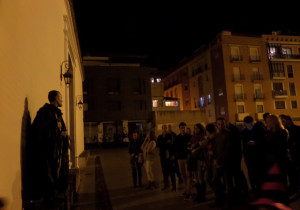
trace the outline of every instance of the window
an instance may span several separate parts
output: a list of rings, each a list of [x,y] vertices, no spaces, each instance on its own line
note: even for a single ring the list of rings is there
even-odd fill
[[[208,94],[207,99],[207,104],[211,104],[211,96],[212,95]]]
[[[232,60],[240,60],[241,58],[240,59],[240,54],[239,47],[235,46],[232,46],[231,49],[231,54]]]
[[[233,75],[234,81],[238,81],[241,80],[241,73],[239,67],[233,67]]]
[[[294,77],[293,72],[293,70],[292,65],[287,65],[287,70],[288,78],[293,78]]]
[[[133,109],[136,111],[146,110],[146,102],[143,100],[136,100],[134,101],[133,102]]]
[[[283,84],[281,83],[274,82],[273,85],[273,90],[275,91],[282,92],[283,90]]]
[[[200,106],[203,107],[205,106],[205,98],[204,97],[200,97]]]
[[[275,101],[275,108],[278,109],[285,109],[285,101]]]
[[[175,98],[177,98],[177,89],[174,90]]]
[[[294,100],[292,101],[291,102],[292,109],[297,109],[298,105],[297,107],[297,101]]]
[[[291,96],[296,96],[296,94],[295,83],[289,83],[290,95]]]
[[[270,64],[270,68],[272,76],[273,77],[285,77],[284,66],[285,65],[281,62],[271,62]]]
[[[264,106],[262,105],[258,105],[256,106],[257,110],[257,113],[263,113],[264,111]]]
[[[158,100],[152,100],[152,106],[154,107],[158,107]]]
[[[291,55],[292,53],[292,49],[290,48],[282,48],[282,54],[287,55]]]
[[[119,95],[120,93],[120,80],[116,78],[109,78],[108,80],[107,78],[106,89],[106,94],[111,95]]]
[[[145,92],[145,80],[141,79],[133,79],[132,82],[132,88],[133,94],[144,94]]]
[[[184,84],[184,90],[187,91],[188,91],[189,87],[188,89],[188,84]]]
[[[262,86],[259,84],[255,84],[254,86],[254,90],[255,98],[258,99],[262,99],[263,97],[262,90]]]
[[[162,82],[161,81],[161,78],[157,78],[156,81],[158,83]]]
[[[245,109],[244,111],[244,105],[238,105],[237,108],[237,112],[240,113],[244,113]]]
[[[258,61],[259,59],[259,55],[258,48],[256,47],[250,47],[250,60],[253,61]]]
[[[173,91],[171,91],[170,93],[171,99],[173,96]]]
[[[170,107],[170,106],[173,107],[177,107],[178,105],[178,101],[165,101],[165,106]]]
[[[106,104],[107,108],[107,111],[113,112],[120,111],[121,109],[121,103],[118,101],[110,101]]]
[[[153,78],[150,78],[151,83],[154,83],[155,81],[156,80],[152,77]]]

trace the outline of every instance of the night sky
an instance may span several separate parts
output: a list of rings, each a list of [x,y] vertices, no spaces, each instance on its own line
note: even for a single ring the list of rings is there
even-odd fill
[[[134,4],[130,5],[113,1],[73,0],[79,38],[82,56],[88,55],[93,56],[108,56],[112,54],[139,54],[148,56],[147,65],[158,68],[161,70],[168,70],[176,65],[180,60],[189,55],[196,49],[212,40],[215,36],[223,30],[229,30],[235,33],[253,34],[254,35],[269,34],[273,31],[282,31],[282,34],[291,34],[300,35],[300,15],[293,9],[298,7],[291,2],[286,6],[280,5],[275,2],[258,2],[252,1],[249,5],[245,0],[238,3],[211,1],[205,4],[201,3],[203,1],[195,1],[189,4],[187,1],[167,4],[156,4],[143,1],[139,4]]]

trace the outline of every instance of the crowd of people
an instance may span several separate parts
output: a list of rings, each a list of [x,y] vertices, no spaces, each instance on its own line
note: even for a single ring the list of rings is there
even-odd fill
[[[267,206],[280,209],[289,209],[289,196],[298,193],[300,180],[300,126],[295,125],[291,117],[286,115],[277,116],[269,113],[264,113],[264,120],[255,122],[251,116],[245,117],[243,126],[239,127],[227,121],[223,118],[218,118],[215,123],[210,123],[205,126],[199,123],[194,125],[191,133],[187,133],[187,126],[185,122],[179,123],[179,134],[174,134],[171,125],[162,125],[162,132],[156,139],[153,132],[149,132],[144,140],[139,139],[137,131],[132,133],[129,145],[130,160],[134,187],[142,187],[142,167],[144,166],[148,182],[147,189],[158,188],[152,173],[156,147],[159,149],[159,155],[163,177],[163,190],[170,188],[173,192],[178,189],[177,184],[183,184],[183,200],[193,200],[198,203],[206,200],[207,186],[211,188],[214,193],[215,202],[210,207],[233,206],[242,201],[254,206]],[[245,162],[247,177],[242,169],[242,158]],[[191,192],[195,186],[196,196]]]

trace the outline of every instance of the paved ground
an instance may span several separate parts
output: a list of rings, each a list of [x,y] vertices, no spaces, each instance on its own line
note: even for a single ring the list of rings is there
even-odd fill
[[[208,189],[206,202],[199,204],[192,201],[184,201],[181,195],[182,189],[180,184],[177,192],[165,191],[161,191],[162,183],[162,175],[158,155],[155,161],[155,178],[160,186],[154,190],[147,190],[143,188],[133,189],[132,184],[131,171],[129,163],[129,159],[126,146],[122,148],[102,148],[91,151],[91,155],[88,160],[87,167],[82,170],[81,181],[81,185],[79,193],[79,198],[73,209],[76,210],[128,210],[146,209],[165,210],[171,209],[178,210],[187,209],[191,210],[196,209],[212,209],[208,207],[213,201],[214,196],[211,190]],[[300,202],[299,199],[295,202],[291,203],[291,208],[295,210],[300,210]],[[245,210],[250,209],[246,206],[239,206],[233,209]],[[143,170],[143,183],[147,183],[144,168]]]

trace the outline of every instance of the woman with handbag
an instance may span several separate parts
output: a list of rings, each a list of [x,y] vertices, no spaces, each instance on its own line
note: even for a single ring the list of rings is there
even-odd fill
[[[142,187],[142,170],[141,170],[143,163],[143,156],[141,148],[142,142],[142,140],[138,138],[138,133],[137,131],[133,131],[129,143],[129,147],[128,151],[130,155],[130,162],[132,170],[133,186],[135,189],[137,186]],[[137,184],[138,182],[138,186]]]

